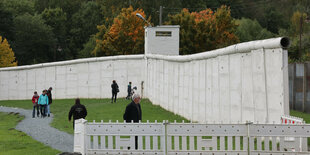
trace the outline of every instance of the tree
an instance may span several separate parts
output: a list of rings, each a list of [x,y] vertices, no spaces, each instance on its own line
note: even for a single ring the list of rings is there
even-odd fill
[[[291,45],[288,51],[289,51],[289,57],[291,61],[309,61],[310,59],[309,51],[310,43],[310,34],[309,36],[310,24],[305,22],[307,17],[306,13],[301,13],[303,12],[296,11],[291,17],[290,27],[287,31],[283,30],[281,32],[282,36],[284,35],[289,36],[291,41]]]
[[[83,49],[82,50],[78,52],[78,57],[81,58],[86,58],[96,56],[92,51],[94,51],[96,46],[96,39],[94,35],[90,37],[88,42],[87,42],[83,45]]]
[[[12,13],[6,10],[5,9],[2,3],[0,3],[0,20],[1,18],[0,27],[0,36],[2,36],[8,39],[9,40],[13,40],[13,17]]]
[[[74,28],[78,27],[82,27],[82,25],[86,23],[79,23],[81,22],[79,19],[72,17],[83,8],[81,7],[89,0],[39,0],[35,0],[35,7],[38,12],[43,12],[45,9],[49,8],[53,9],[58,8],[60,8],[65,15],[66,16],[66,20],[64,24],[61,26],[64,26],[66,30],[64,42],[58,40],[58,42],[60,42],[59,48],[61,48],[62,52],[57,54],[57,61],[58,60],[66,60],[76,58],[77,56],[78,51],[82,48],[84,43],[89,39],[89,35],[85,38]],[[92,21],[86,17],[85,16],[81,18],[83,18],[90,23],[96,22],[98,22],[91,18]],[[90,12],[91,15],[96,14],[101,14],[95,10],[92,10],[95,12]],[[84,42],[76,42],[76,40],[81,40]],[[55,36],[56,34],[57,39],[59,39],[56,32]],[[94,29],[96,29],[96,25],[95,24]],[[53,49],[57,48],[59,47],[53,47],[55,48]],[[59,54],[60,56],[59,58],[58,56]]]
[[[164,24],[171,25],[180,25],[180,54],[187,54],[196,53],[195,45],[194,44],[196,40],[197,30],[195,24],[195,18],[192,14],[191,15],[187,9],[183,9],[180,13],[173,16],[170,16],[170,19]]]
[[[66,25],[67,17],[66,13],[60,8],[58,7],[53,9],[51,8],[45,9],[41,14],[43,20],[45,20],[45,23],[52,28],[53,34],[55,35],[56,41],[56,46],[54,47],[55,53],[57,50],[57,54],[54,55],[54,61],[61,60],[65,59],[64,58],[64,55],[67,53],[66,41]],[[59,52],[58,49],[65,50],[66,50],[65,52]]]
[[[107,31],[104,26],[98,27],[105,31],[106,31],[102,40],[97,40],[102,48],[96,56],[102,55],[106,56],[107,55],[115,55],[124,54],[122,55],[131,54],[139,54],[144,53],[144,28],[143,28],[146,24],[144,21],[136,17],[136,13],[140,13],[143,17],[145,15],[142,9],[138,9],[134,11],[132,7],[127,8],[123,8],[120,14],[115,18],[113,24]],[[100,30],[98,33],[101,34]]]
[[[89,1],[91,2],[83,3],[82,5],[78,12],[75,13],[72,18],[72,27],[69,33],[70,33],[70,37],[71,49],[74,51],[79,51],[83,49],[83,44],[84,44],[89,40],[91,35],[95,34],[97,31],[97,25],[99,25],[103,23],[103,17],[100,11],[100,7],[95,2]],[[73,54],[76,55],[76,53]]]
[[[306,13],[302,13],[298,11],[295,11],[291,18],[290,32],[292,36],[297,36],[301,33],[307,32],[306,25],[305,20],[306,22],[307,15]]]
[[[33,0],[2,0],[0,3],[2,3],[4,7],[4,9],[8,11],[13,14],[14,18],[15,17],[19,15],[22,15],[26,13],[33,15],[35,12],[35,8],[34,6],[35,4]]]
[[[0,38],[0,67],[6,67],[17,66],[17,63],[15,59],[14,53],[8,42],[4,37],[3,39],[1,35]]]
[[[255,40],[260,40],[274,37],[275,35],[267,30],[268,29],[262,28],[262,27],[258,22],[257,20],[253,20],[245,18],[240,19],[242,20],[238,20],[235,22],[239,25],[237,29],[236,34],[240,40],[241,42],[245,42]]]
[[[15,49],[17,59],[20,65],[47,62],[53,61],[55,49],[56,41],[51,27],[47,25],[40,15],[36,14],[33,16],[29,14],[23,14],[25,15],[17,16],[14,20],[14,24],[15,30],[14,32],[16,36],[15,41],[15,47],[12,49]]]
[[[215,18],[215,35],[214,33],[215,38],[215,42],[216,48],[220,48],[228,46],[239,42],[239,40],[237,36],[235,34],[237,26],[231,16],[230,9],[229,7],[223,5],[219,8],[218,8],[214,14]]]
[[[270,7],[267,7],[264,13],[264,17],[265,18],[261,19],[261,25],[267,29],[269,31],[275,34],[278,34],[279,29],[282,28],[287,28],[288,26],[284,20],[284,18],[282,14],[276,10],[276,8],[272,6],[268,6]]]
[[[236,30],[237,25],[234,23],[233,19],[230,15],[230,11],[228,7],[224,6],[218,9],[215,13],[210,9],[206,9],[199,12],[194,12],[190,13],[187,9],[183,9],[181,13],[171,16],[169,20],[166,24],[171,25],[180,25],[180,54],[190,54],[197,53],[227,46],[239,42],[238,37],[234,34]]]

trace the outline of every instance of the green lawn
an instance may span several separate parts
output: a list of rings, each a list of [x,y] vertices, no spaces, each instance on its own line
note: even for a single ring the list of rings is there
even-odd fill
[[[29,136],[24,133],[14,129],[18,122],[22,120],[23,118],[22,116],[11,113],[12,114],[4,113],[0,113],[0,155],[40,155],[44,154],[45,155],[54,155],[60,153],[60,152],[45,145],[33,139]]]
[[[116,104],[115,103],[111,104],[109,99],[81,99],[81,103],[85,105],[88,111],[88,116],[85,118],[90,122],[94,121],[99,121],[103,120],[105,122],[112,120],[114,123],[116,120],[123,121],[122,117],[126,106],[130,101],[123,98],[120,98]],[[74,99],[64,99],[60,100],[55,100],[51,106],[51,110],[55,117],[51,125],[60,130],[73,134],[72,123],[68,121],[68,113],[71,107],[74,103]],[[141,101],[142,115],[142,121],[145,122],[149,119],[152,123],[156,120],[160,121],[168,119],[170,121],[176,120],[179,122],[183,120],[188,121],[184,118],[176,115],[161,108],[162,107],[152,105],[148,99],[144,99]],[[13,101],[0,101],[0,105],[11,107],[18,107],[26,109],[32,109],[32,104],[30,100],[15,100]],[[291,115],[294,116],[303,118],[307,123],[310,123],[310,114],[303,113],[295,111],[291,111]],[[16,116],[20,120],[23,118]],[[0,143],[0,150],[2,146]],[[14,125],[12,128],[16,127]],[[2,152],[0,151],[0,155]]]
[[[123,98],[118,99],[116,105],[115,103],[111,104],[109,99],[81,99],[81,104],[84,104],[86,107],[89,115],[85,118],[90,122],[94,121],[99,121],[103,120],[105,122],[112,120],[114,123],[116,120],[123,121],[123,114],[125,110],[126,106],[130,101]],[[63,131],[73,134],[72,123],[68,121],[68,113],[71,107],[74,103],[74,99],[63,99],[59,100],[53,100],[53,104],[51,104],[51,111],[55,117],[51,125],[56,128]],[[184,118],[167,111],[160,107],[152,105],[148,99],[142,99],[141,103],[142,113],[142,122],[146,122],[148,120],[152,122],[156,120],[160,121],[167,120],[172,121],[177,120],[179,123],[183,120],[189,121]],[[0,101],[0,105],[11,107],[18,107],[26,109],[32,109],[32,104],[31,100],[16,100],[14,101]]]
[[[309,124],[310,122],[310,114],[306,113],[299,112],[297,111],[291,110],[290,113],[291,116],[299,117],[304,119],[305,122]]]

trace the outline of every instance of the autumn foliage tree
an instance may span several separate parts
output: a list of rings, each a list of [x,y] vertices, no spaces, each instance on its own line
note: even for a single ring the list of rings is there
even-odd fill
[[[289,36],[291,42],[291,46],[289,48],[288,52],[290,60],[288,61],[294,61],[292,62],[301,61],[309,61],[310,59],[310,48],[309,50],[310,44],[310,35],[306,34],[310,34],[309,29],[310,31],[310,25],[307,21],[307,14],[299,11],[295,11],[297,12],[294,12],[291,18],[290,27],[288,31],[283,34],[280,35],[285,36]]]
[[[191,14],[187,9],[183,9],[180,13],[169,17],[169,21],[165,24],[172,25],[180,25],[180,54],[191,54],[200,52],[207,51],[228,46],[239,42],[238,38],[235,34],[237,26],[231,16],[229,7],[223,6],[219,8],[214,12],[210,9],[206,9],[199,12],[191,12]]]
[[[0,67],[6,67],[17,66],[17,63],[15,59],[14,53],[8,42],[4,37],[3,39],[1,35],[0,38]]]
[[[102,35],[102,32],[105,32],[102,39],[96,39],[96,43],[102,50],[97,50],[98,48],[93,51],[93,55],[100,56],[116,55],[137,54],[142,54],[144,51],[144,27],[146,24],[144,21],[136,17],[136,13],[140,13],[141,15],[145,17],[144,11],[141,9],[134,10],[130,7],[128,8],[123,8],[118,16],[114,20],[112,25],[108,29],[104,26],[98,26],[99,31],[97,36]]]

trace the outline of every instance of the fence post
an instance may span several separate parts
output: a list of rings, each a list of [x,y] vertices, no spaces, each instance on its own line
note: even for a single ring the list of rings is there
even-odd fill
[[[254,124],[252,123],[254,122],[248,121],[247,120],[245,125],[247,126],[247,142],[248,140],[247,144],[246,148],[247,146],[248,155],[252,154],[251,153],[251,151],[250,147],[251,149],[250,144],[250,125]],[[242,143],[244,144],[244,142]],[[246,146],[242,146],[244,147]]]
[[[87,120],[81,119],[77,120],[75,120],[74,138],[74,150],[72,151],[76,152],[80,152],[82,155],[86,155],[86,126]]]
[[[304,68],[303,83],[303,97],[302,108],[302,112],[305,112],[305,105],[307,101],[307,64],[305,63],[303,64]]]
[[[292,88],[293,86],[292,91],[293,94],[292,95],[292,109],[295,110],[296,110],[296,85],[295,87],[296,83],[295,81],[296,75],[296,63],[293,63],[293,72],[292,81],[293,85]]]
[[[167,125],[169,124],[168,120],[164,120],[163,123],[164,135],[163,140],[160,141],[164,144],[162,145],[163,147],[164,155],[167,155],[168,154],[167,143]]]

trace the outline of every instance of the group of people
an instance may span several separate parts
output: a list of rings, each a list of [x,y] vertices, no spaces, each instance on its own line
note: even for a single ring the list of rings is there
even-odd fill
[[[111,85],[112,91],[112,98],[111,102],[112,104],[114,99],[114,103],[116,103],[117,95],[118,91],[119,93],[119,89],[118,85],[115,80],[113,80]],[[137,91],[137,87],[133,87],[132,89],[131,83],[132,84],[130,81],[127,87],[127,91],[128,95],[127,95],[126,99],[130,100],[133,95],[135,92],[136,89]]]
[[[140,95],[133,91],[138,89],[135,87],[131,88],[131,82],[129,82],[127,90],[128,95],[127,95],[126,99],[132,99],[132,102],[126,106],[125,113],[124,112],[123,119],[127,122],[131,122],[131,121],[135,122],[139,122],[139,120],[142,120],[142,113],[140,103],[141,99]],[[84,120],[87,115],[87,110],[85,106],[80,103],[80,99],[78,97],[75,101],[75,105],[72,106],[68,115],[68,119],[70,123],[72,117],[73,115],[73,120],[84,118]],[[112,91],[112,99],[111,103],[116,102],[117,94],[119,92],[119,88],[118,85],[115,80],[113,80],[111,85]],[[73,122],[73,129],[74,127],[74,120]]]
[[[142,112],[140,104],[141,99],[140,95],[134,92],[137,88],[135,87],[131,88],[131,83],[130,81],[127,88],[127,92],[128,94],[126,98],[127,100],[132,99],[130,103],[126,106],[125,112],[123,116],[123,119],[127,122],[139,122],[139,120],[142,120]],[[35,118],[35,114],[37,114],[37,117],[43,117],[43,118],[47,116],[50,117],[50,106],[52,103],[52,87],[51,87],[47,90],[43,90],[41,95],[39,96],[37,92],[35,91],[33,96],[32,98],[33,108],[32,117]],[[85,106],[80,103],[80,99],[76,97],[75,102],[75,103],[71,108],[69,112],[68,117],[70,123],[73,116],[73,120],[84,118],[84,120],[87,115],[87,110]],[[112,104],[114,98],[114,104],[116,101],[118,91],[119,93],[119,88],[115,80],[114,79],[111,86],[112,90]],[[74,127],[74,120],[73,122],[73,129]],[[37,113],[35,113],[35,110],[37,110]]]
[[[37,117],[40,117],[45,118],[46,116],[50,117],[50,104],[52,104],[52,87],[51,87],[47,90],[43,90],[41,95],[39,96],[36,90],[32,98],[33,108],[32,117],[35,118],[35,110],[37,110]]]
[[[132,122],[137,123],[142,120],[142,110],[140,105],[141,97],[141,96],[133,91],[138,89],[135,87],[131,88],[131,82],[129,82],[127,89],[127,91],[128,95],[127,95],[126,99],[132,99],[131,103],[129,103],[126,107],[124,115],[123,113],[123,118],[127,123]],[[115,80],[114,79],[111,86],[112,90],[112,99],[111,103],[113,103],[113,99],[114,97],[114,102],[116,102],[117,93],[119,92],[119,89],[117,84]],[[138,149],[138,136],[135,136],[135,149]]]

